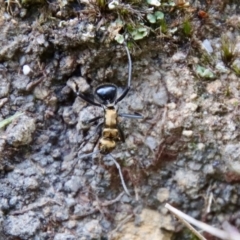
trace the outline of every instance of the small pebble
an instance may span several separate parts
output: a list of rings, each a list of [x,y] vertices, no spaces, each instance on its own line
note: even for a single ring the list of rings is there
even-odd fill
[[[30,65],[24,65],[23,68],[23,73],[24,75],[28,75],[32,70],[29,66]]]

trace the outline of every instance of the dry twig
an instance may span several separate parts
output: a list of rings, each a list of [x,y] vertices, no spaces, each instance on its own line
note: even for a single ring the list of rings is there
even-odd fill
[[[121,197],[123,196],[124,192],[122,192],[122,193],[118,195],[115,199],[108,201],[102,202],[102,203],[98,201],[98,205],[95,207],[86,212],[79,215],[73,215],[72,218],[73,219],[75,220],[80,219],[82,218],[98,212],[98,211],[102,212],[101,209],[102,207],[106,207],[115,203],[119,201],[120,201]]]
[[[61,204],[51,199],[48,200],[42,203],[35,203],[31,205],[31,206],[21,210],[15,211],[11,214],[14,215],[18,215],[23,214],[27,212],[35,209],[38,208],[42,207],[51,203],[52,204],[56,204],[60,206],[61,206]]]

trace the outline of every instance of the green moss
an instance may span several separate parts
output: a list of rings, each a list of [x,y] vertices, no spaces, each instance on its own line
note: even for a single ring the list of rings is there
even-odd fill
[[[41,3],[45,3],[45,0],[34,0],[36,1],[28,0],[23,0],[21,1],[20,1],[22,5],[27,4],[32,4]]]
[[[160,22],[160,28],[162,33],[166,34],[168,29],[167,23],[166,23],[165,19],[162,19]]]
[[[233,104],[233,106],[237,107],[238,105],[239,107],[239,102],[236,100]]]
[[[233,61],[236,57],[235,50],[236,43],[235,40],[230,39],[228,36],[224,35],[221,38],[221,42],[222,44],[221,49],[221,53],[222,59],[225,64],[229,66]]]
[[[212,61],[213,63],[213,58],[208,54],[205,52],[203,52],[200,57],[200,61],[202,65],[211,65]]]
[[[142,5],[143,3],[143,1],[141,0],[128,0],[127,2],[134,5]]]
[[[183,28],[183,32],[186,37],[190,37],[192,34],[192,25],[189,19],[185,19],[187,20],[184,20],[182,28]]]
[[[106,7],[106,0],[96,0],[96,3],[100,9],[105,9]]]
[[[175,235],[177,236],[174,236],[173,240],[187,239],[188,240],[199,240],[199,238],[192,233],[189,229],[185,228],[179,233]]]
[[[233,65],[232,68],[236,75],[239,76],[240,76],[240,69],[237,65]]]
[[[128,10],[126,9],[120,9],[119,12],[120,16],[124,17],[130,14]]]
[[[199,65],[197,65],[196,68],[196,74],[200,77],[206,79],[214,79],[216,77],[214,73],[211,69],[203,67]]]
[[[229,87],[227,87],[224,92],[224,94],[226,97],[230,97],[231,95],[231,91]]]

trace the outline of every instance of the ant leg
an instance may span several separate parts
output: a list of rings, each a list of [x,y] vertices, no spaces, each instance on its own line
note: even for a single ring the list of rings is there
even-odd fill
[[[98,136],[98,138],[95,145],[94,144],[94,149],[96,145],[97,144],[99,139],[101,135],[102,128],[104,123],[102,122],[100,122],[95,129],[95,131],[93,132],[94,133],[88,136],[83,139],[81,144],[80,149],[82,149],[93,136],[97,134]]]
[[[92,123],[94,123],[100,119],[104,117],[100,116],[97,116],[99,117],[95,117],[89,120],[83,121],[83,124],[86,125]]]
[[[76,92],[77,96],[78,96],[88,103],[92,105],[101,107],[101,104],[95,102],[86,96],[82,93],[80,92]]]
[[[126,192],[126,194],[130,196],[130,194],[125,183],[122,173],[120,165],[118,163],[115,159],[112,154],[109,154],[109,155],[115,164],[119,172],[120,177],[121,181],[123,187],[125,192]]]
[[[102,122],[98,124],[95,130],[93,135],[95,135],[97,132],[98,136],[101,132],[102,128],[104,124],[103,122]]]
[[[125,140],[125,136],[123,131],[121,127],[120,126],[119,124],[117,127],[119,132],[120,138],[120,139],[124,144]]]
[[[72,165],[70,170],[64,177],[68,176],[73,170],[80,159],[83,159],[91,156],[95,154],[97,154],[101,151],[96,151],[91,153],[80,155],[78,151],[78,158],[74,161],[74,163]],[[98,138],[99,140],[101,132],[103,124],[104,123],[99,123],[96,128],[93,134],[87,138],[84,138],[83,140],[80,148],[83,148],[85,146],[86,142],[90,140],[90,138],[96,134],[97,133],[99,134]],[[95,144],[94,149],[96,145],[97,144]],[[98,140],[96,141],[98,142]],[[79,151],[81,150],[77,150]]]
[[[94,132],[94,133],[89,136],[85,137],[82,142],[83,143],[85,143],[90,140],[90,138],[97,134],[100,135],[101,133],[102,128],[104,123],[102,122],[98,124]]]
[[[117,99],[115,102],[116,105],[119,102],[126,96],[130,89],[131,84],[132,70],[132,64],[131,57],[129,51],[129,50],[126,43],[123,45],[125,45],[126,53],[127,51],[128,61],[128,81],[127,86],[122,93]]]
[[[79,159],[77,160],[82,159],[95,155],[93,154],[97,154],[101,152],[100,151],[96,151],[94,152],[93,152],[79,156],[78,155]]]
[[[143,117],[141,114],[137,113],[131,114],[122,113],[118,114],[118,116],[126,118],[135,119],[142,119]]]
[[[85,95],[79,90],[79,87],[76,81],[74,79],[70,82],[72,83],[69,83],[69,87],[75,92],[75,94],[88,103],[95,106],[99,106],[100,108],[101,104],[97,103],[96,102]]]

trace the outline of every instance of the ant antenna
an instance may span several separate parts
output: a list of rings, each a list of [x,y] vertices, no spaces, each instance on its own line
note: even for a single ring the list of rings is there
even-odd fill
[[[128,47],[127,46],[127,45],[124,41],[124,45],[127,53],[128,59],[128,82],[126,87],[120,96],[115,100],[115,104],[116,104],[122,100],[127,94],[129,91],[131,86],[132,70],[132,62]]]
[[[129,62],[128,66],[129,64],[128,69],[128,86],[129,88],[131,84],[132,72],[132,63],[130,53],[126,43],[125,41],[124,44],[128,57],[128,62]]]

